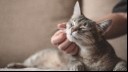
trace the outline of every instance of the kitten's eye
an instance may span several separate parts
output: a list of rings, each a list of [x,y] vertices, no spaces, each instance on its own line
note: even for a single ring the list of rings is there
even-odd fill
[[[83,29],[86,27],[84,26],[79,27],[82,29]]]
[[[82,31],[86,30],[85,26],[82,26],[78,29],[79,31],[84,30]]]
[[[88,24],[83,24],[83,26],[86,26]]]
[[[68,25],[69,28],[73,27],[73,25],[74,24],[70,23]]]
[[[83,28],[79,28],[78,31],[81,31],[82,29]]]

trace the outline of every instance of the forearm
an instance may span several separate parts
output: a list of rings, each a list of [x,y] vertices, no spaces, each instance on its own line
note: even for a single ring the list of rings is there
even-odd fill
[[[127,33],[127,13],[114,13],[107,15],[97,20],[97,22],[104,21],[102,20],[112,19],[112,23],[110,27],[108,29],[104,34],[104,36],[106,39],[110,39],[118,37],[123,35]]]

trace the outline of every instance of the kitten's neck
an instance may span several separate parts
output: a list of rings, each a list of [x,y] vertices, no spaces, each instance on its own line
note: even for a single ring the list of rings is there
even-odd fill
[[[90,45],[88,44],[89,45],[84,44],[86,45],[79,45],[81,52],[80,50],[80,55],[83,55],[80,57],[86,58],[90,58],[90,59],[95,57],[99,57],[98,58],[103,56],[106,52],[108,50],[108,46],[110,46],[106,40],[104,39],[94,42],[90,43]]]

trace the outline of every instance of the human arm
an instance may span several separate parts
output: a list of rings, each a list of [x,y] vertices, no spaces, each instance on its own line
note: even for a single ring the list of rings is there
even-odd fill
[[[97,20],[95,21],[99,22],[104,20],[111,19],[112,21],[112,23],[108,29],[104,34],[104,37],[107,39],[112,39],[123,35],[127,33],[127,13],[123,13],[119,12],[121,13],[113,13],[106,15],[105,16],[100,18]]]

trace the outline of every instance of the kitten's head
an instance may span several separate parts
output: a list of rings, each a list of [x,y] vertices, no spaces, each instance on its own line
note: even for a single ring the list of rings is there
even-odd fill
[[[100,23],[101,24],[95,24],[97,23],[87,18],[83,15],[82,16],[81,11],[78,11],[78,13],[74,12],[73,16],[72,17],[67,24],[66,32],[67,34],[67,38],[71,41],[77,43],[79,45],[83,44],[81,45],[83,45],[95,43],[97,41],[102,39],[102,35],[110,25],[112,21],[111,20],[107,20]]]
[[[81,15],[74,18],[70,18],[72,19],[67,23],[66,34],[67,32],[67,38],[71,41],[77,43],[84,43],[88,44],[91,43],[95,43],[97,41],[102,39],[102,35],[107,28],[108,28],[112,21],[111,20],[107,20],[100,23],[101,24],[95,24],[97,23],[87,18],[83,15]]]

